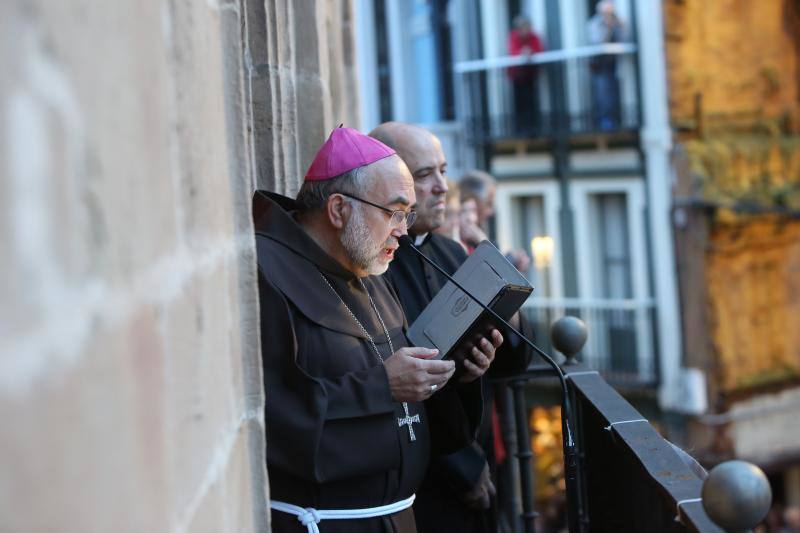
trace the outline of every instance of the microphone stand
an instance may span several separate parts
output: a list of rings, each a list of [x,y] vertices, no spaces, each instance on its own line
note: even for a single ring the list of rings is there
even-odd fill
[[[567,511],[569,532],[574,533],[580,531],[581,527],[579,515],[577,508],[579,500],[577,483],[579,466],[578,455],[570,423],[572,416],[571,405],[569,401],[569,391],[564,373],[555,360],[542,350],[499,315],[471,293],[435,262],[420,251],[413,243],[409,235],[404,235],[399,238],[399,243],[408,247],[418,254],[421,258],[444,276],[494,318],[516,335],[544,359],[547,364],[551,366],[557,375],[561,386],[562,406],[561,412],[563,440],[564,468],[568,507]],[[573,509],[569,509],[571,502]]]

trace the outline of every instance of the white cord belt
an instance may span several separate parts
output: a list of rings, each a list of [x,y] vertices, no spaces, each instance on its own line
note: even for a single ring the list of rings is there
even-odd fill
[[[317,524],[322,520],[345,520],[370,518],[392,514],[411,507],[415,499],[414,493],[409,498],[390,504],[377,507],[360,509],[328,510],[319,510],[312,508],[304,508],[284,502],[272,500],[270,504],[272,509],[297,516],[299,522],[307,528],[308,533],[320,533]]]

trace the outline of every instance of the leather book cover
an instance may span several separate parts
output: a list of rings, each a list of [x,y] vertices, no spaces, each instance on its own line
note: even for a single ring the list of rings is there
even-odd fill
[[[407,336],[414,345],[439,349],[438,358],[451,358],[457,361],[467,357],[475,343],[499,325],[493,317],[449,280],[408,329]],[[534,290],[522,274],[488,241],[483,241],[454,274],[453,278],[480,301],[506,320],[516,313]]]

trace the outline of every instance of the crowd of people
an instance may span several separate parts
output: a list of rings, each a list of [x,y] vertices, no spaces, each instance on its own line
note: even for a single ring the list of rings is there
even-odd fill
[[[471,171],[455,186],[446,179],[447,162],[440,141],[430,132],[414,125],[392,122],[380,125],[368,135],[343,127],[335,129],[314,157],[296,199],[260,190],[252,198],[257,252],[268,465],[273,531],[317,531],[319,523],[326,532],[498,532],[496,469],[498,457],[498,422],[489,377],[517,373],[528,367],[532,354],[525,344],[501,330],[492,330],[471,349],[470,357],[458,362],[439,358],[436,350],[410,346],[404,332],[448,280],[400,244],[400,237],[408,233],[418,248],[452,274],[486,235],[486,223],[493,213],[495,182],[486,172]],[[529,334],[524,321],[516,314],[511,324]]]

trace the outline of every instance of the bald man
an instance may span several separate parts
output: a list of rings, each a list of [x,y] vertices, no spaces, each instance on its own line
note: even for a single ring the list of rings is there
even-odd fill
[[[434,456],[413,508],[420,533],[446,531],[473,532],[493,532],[497,531],[494,504],[495,488],[490,477],[492,441],[491,421],[492,405],[491,387],[488,379],[483,379],[484,401],[483,421],[476,442],[452,454]],[[433,232],[444,223],[448,187],[446,177],[447,162],[439,138],[423,128],[405,123],[389,122],[380,125],[369,134],[395,150],[410,170],[414,183],[417,219],[409,232],[419,249],[452,275],[466,259],[466,253],[458,242]],[[398,295],[408,321],[412,323],[448,280],[407,248],[399,248],[387,274]],[[484,372],[491,365],[490,372],[515,373],[525,369],[530,361],[531,355],[527,349],[520,349],[510,342],[504,342],[500,331],[494,330],[490,338],[483,339],[472,355],[472,361],[465,360],[465,376]]]

